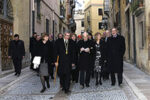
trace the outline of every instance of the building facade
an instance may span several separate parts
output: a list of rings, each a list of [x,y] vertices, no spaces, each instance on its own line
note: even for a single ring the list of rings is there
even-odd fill
[[[19,34],[20,35],[20,39],[24,41],[25,42],[26,56],[24,60],[23,61],[23,66],[28,66],[29,62],[29,45],[30,27],[30,17],[29,19],[30,13],[29,14],[30,4],[29,0],[22,0],[24,1],[16,0],[0,0],[0,74],[3,71],[13,69],[13,67],[11,59],[8,59],[8,51],[9,41],[13,39],[13,35],[15,34]]]
[[[149,34],[150,30],[149,32],[150,24],[149,26],[150,10],[150,6],[149,8],[150,1],[148,0],[110,0],[109,5],[109,11],[105,11],[105,15],[109,16],[108,17],[108,24],[109,28],[116,27],[119,29],[119,33],[125,37],[126,43],[126,47],[125,60],[128,62],[135,64],[141,69],[149,73],[150,73],[150,49],[149,40],[150,42]],[[112,19],[112,23],[111,21]]]
[[[83,33],[85,29],[84,28],[84,11],[81,9],[80,9],[75,12],[74,20],[75,18],[76,28],[76,32],[75,32],[77,35],[81,35]]]
[[[45,33],[54,35],[55,37],[59,32],[59,16],[60,18],[59,14],[60,16],[59,12],[60,14],[59,4],[58,0],[31,0],[31,9],[32,7],[31,12],[32,16],[31,20],[32,28],[32,33],[35,32],[40,35],[42,34],[40,33]]]
[[[85,31],[89,32],[93,34],[97,33],[95,32],[101,32],[102,34],[103,30],[102,23],[103,9],[103,5],[104,1],[102,0],[85,0],[84,12],[85,14]]]

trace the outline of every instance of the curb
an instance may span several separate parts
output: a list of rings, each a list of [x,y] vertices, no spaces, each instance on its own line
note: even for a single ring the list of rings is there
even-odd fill
[[[129,86],[132,90],[139,100],[148,100],[144,94],[139,90],[133,82],[131,82],[129,78],[124,74],[123,75],[123,76]]]

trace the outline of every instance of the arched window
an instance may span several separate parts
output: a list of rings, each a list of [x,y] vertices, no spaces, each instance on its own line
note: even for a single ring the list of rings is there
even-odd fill
[[[13,19],[13,10],[12,5],[10,0],[0,0],[0,15],[4,17],[5,18]]]

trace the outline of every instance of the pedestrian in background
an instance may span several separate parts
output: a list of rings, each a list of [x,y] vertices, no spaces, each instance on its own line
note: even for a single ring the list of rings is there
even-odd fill
[[[118,83],[119,87],[122,83],[123,79],[122,73],[123,75],[123,58],[125,51],[125,40],[123,36],[119,35],[117,30],[118,29],[114,28],[112,30],[112,35],[108,40],[108,50],[110,50],[106,53],[108,53],[108,64],[111,75],[111,78],[112,86],[114,86],[116,82],[115,73],[117,73],[118,81]]]
[[[36,40],[37,34],[38,33],[34,32],[32,37],[30,39],[29,50],[31,54],[31,62],[30,69],[34,70],[33,69],[33,62],[32,64],[33,61],[34,56],[35,58],[35,53],[37,49],[36,50],[35,44],[36,46]]]
[[[10,41],[9,46],[8,53],[8,57],[11,58],[12,58],[15,70],[15,75],[20,76],[21,72],[22,64],[22,60],[25,56],[25,51],[24,42],[23,41],[19,39],[19,35],[17,34],[14,35],[14,40]]]
[[[78,46],[79,58],[79,63],[80,77],[80,81],[81,89],[83,89],[86,84],[86,87],[89,87],[90,79],[91,68],[91,64],[89,63],[91,63],[90,59],[91,61],[90,57],[90,53],[91,43],[88,38],[88,34],[89,33],[85,32],[83,34],[83,40],[81,40],[78,42]]]
[[[40,56],[41,58],[41,63],[39,68],[39,72],[41,81],[43,87],[41,91],[39,92],[43,93],[46,89],[45,83],[47,83],[47,88],[50,88],[49,80],[49,76],[48,67],[50,66],[48,66],[51,62],[52,64],[53,58],[52,60],[53,56],[53,52],[51,48],[52,48],[52,45],[49,40],[49,35],[47,34],[43,34],[42,39],[39,44],[39,48],[36,50],[38,50],[38,54],[37,52],[36,56]]]

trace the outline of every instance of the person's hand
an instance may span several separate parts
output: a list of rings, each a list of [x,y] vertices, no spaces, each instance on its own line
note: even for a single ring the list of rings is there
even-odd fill
[[[90,52],[90,50],[91,49],[87,48],[86,47],[85,52]]]
[[[74,65],[76,64],[72,64],[72,67],[76,66]]]
[[[55,64],[55,67],[59,66],[58,65],[57,61]]]
[[[11,57],[12,56],[8,56],[9,60]]]
[[[81,52],[85,50],[83,47],[80,49]]]

